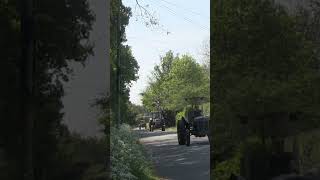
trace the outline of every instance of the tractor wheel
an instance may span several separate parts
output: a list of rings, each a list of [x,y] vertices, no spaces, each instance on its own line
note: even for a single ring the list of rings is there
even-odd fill
[[[189,146],[190,146],[190,133],[188,128],[186,131],[186,145]]]
[[[179,120],[177,124],[177,131],[178,141],[179,145],[185,145],[186,141],[185,136],[186,132],[185,123],[181,120]]]

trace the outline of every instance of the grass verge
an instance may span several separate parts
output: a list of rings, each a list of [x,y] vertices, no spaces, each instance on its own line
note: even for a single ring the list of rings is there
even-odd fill
[[[154,171],[151,160],[143,146],[139,143],[139,139],[137,134],[133,132],[133,131],[129,125],[122,125],[118,128],[112,127],[111,130],[111,174],[111,178],[114,180],[124,180],[128,179],[133,180],[156,180],[160,179],[154,175]]]

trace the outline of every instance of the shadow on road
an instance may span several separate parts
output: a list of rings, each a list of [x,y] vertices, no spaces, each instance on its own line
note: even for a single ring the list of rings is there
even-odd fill
[[[143,129],[139,130],[140,129],[135,129],[136,132],[139,133],[140,138],[150,137],[154,136],[158,136],[172,134],[176,134],[176,132],[168,131],[154,130],[156,131],[151,132],[148,130]]]
[[[210,174],[210,147],[209,142],[207,137],[197,138],[191,135],[191,143],[189,147],[184,145],[178,145],[178,142],[176,132],[169,132],[157,131],[151,132],[143,130],[137,130],[141,136],[140,141],[147,149],[153,160],[157,174],[161,177],[167,179],[171,180],[172,179],[177,180],[181,179],[186,180],[190,180],[194,179],[201,180],[209,180]]]

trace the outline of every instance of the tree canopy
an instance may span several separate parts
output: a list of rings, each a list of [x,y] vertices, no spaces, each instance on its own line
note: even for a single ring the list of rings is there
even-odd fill
[[[91,11],[87,0],[73,1],[65,1],[63,0],[51,1],[44,0],[35,2],[33,7],[34,31],[34,47],[33,56],[35,60],[33,76],[35,95],[33,98],[35,111],[33,117],[33,154],[34,170],[36,179],[43,177],[45,172],[48,179],[53,178],[57,176],[61,177],[65,175],[57,164],[62,159],[56,158],[56,153],[61,150],[58,146],[60,140],[60,136],[65,129],[61,121],[63,116],[62,110],[63,106],[60,98],[64,95],[63,82],[67,81],[72,72],[68,62],[74,61],[85,64],[88,56],[92,54],[92,45],[89,41],[89,33],[91,30],[94,19],[94,15]],[[23,141],[24,137],[23,132],[25,128],[21,118],[23,117],[20,109],[22,104],[21,97],[23,93],[21,87],[22,81],[21,76],[22,70],[21,43],[20,39],[21,35],[21,29],[20,2],[14,1],[1,1],[0,6],[1,22],[4,23],[0,31],[1,35],[0,45],[2,50],[1,57],[1,81],[4,88],[0,90],[1,107],[0,111],[1,115],[0,141],[5,151],[7,164],[7,170],[0,169],[0,176],[7,174],[4,179],[23,179],[22,166],[21,160],[24,154]]]
[[[316,53],[316,43],[308,37],[309,33],[302,32],[301,17],[288,12],[281,5],[269,0],[246,0],[242,1],[232,0],[218,2],[212,5],[211,30],[211,96],[213,119],[211,125],[214,141],[213,147],[214,151],[213,157],[221,158],[222,153],[227,160],[230,156],[229,152],[236,144],[249,136],[257,136],[261,139],[292,135],[300,131],[318,127],[320,92],[319,82],[320,78],[319,69],[319,57]],[[300,124],[295,126],[289,124]]]
[[[184,98],[191,97],[200,96],[209,97],[209,77],[206,73],[204,66],[197,63],[195,59],[189,55],[174,56],[172,51],[168,51],[164,57],[161,57],[161,61],[160,64],[155,66],[148,86],[143,94],[142,100],[145,107],[150,110],[156,110],[155,103],[157,103],[164,109],[176,111],[182,110],[187,104]]]
[[[132,15],[130,7],[127,7],[122,4],[122,1],[112,0],[110,3],[111,8],[110,19],[111,19],[110,32],[111,36],[110,41],[111,46],[110,49],[110,60],[111,70],[110,74],[111,88],[111,96],[100,99],[97,103],[101,105],[106,114],[105,118],[101,118],[101,122],[105,127],[106,134],[109,130],[109,124],[113,125],[117,123],[118,119],[118,108],[120,108],[121,116],[121,123],[127,123],[131,124],[134,123],[134,119],[135,113],[131,108],[132,104],[129,100],[129,95],[130,89],[132,82],[138,79],[137,73],[138,75],[139,66],[135,58],[132,53],[131,47],[124,44],[127,41],[125,31],[130,19]]]

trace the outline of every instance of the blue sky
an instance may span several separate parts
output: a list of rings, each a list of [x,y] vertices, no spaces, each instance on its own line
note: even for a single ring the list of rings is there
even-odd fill
[[[139,3],[144,6],[148,4],[148,10],[155,13],[155,17],[159,20],[159,28],[154,28],[146,27],[142,18],[138,18],[139,9],[134,7],[137,5],[135,0],[123,0],[123,4],[132,8],[133,15],[130,21],[129,25],[126,29],[127,40],[128,40],[126,44],[130,45],[134,56],[138,62],[140,67],[138,80],[132,84],[130,95],[130,101],[135,104],[141,104],[141,96],[139,95],[147,86],[149,76],[150,76],[154,66],[160,62],[160,56],[163,56],[167,51],[171,50],[175,53],[184,54],[189,54],[196,58],[198,62],[202,62],[202,57],[201,53],[203,48],[204,41],[208,40],[210,35],[210,0],[139,0]],[[170,33],[166,34],[168,30]]]

